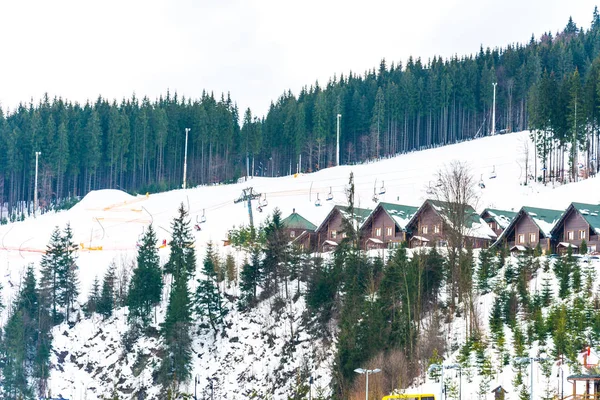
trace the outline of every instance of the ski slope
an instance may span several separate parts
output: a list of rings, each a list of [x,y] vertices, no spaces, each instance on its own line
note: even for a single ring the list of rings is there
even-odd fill
[[[3,303],[9,305],[30,262],[37,267],[53,230],[57,226],[62,230],[67,222],[71,224],[75,242],[82,246],[78,254],[79,276],[81,286],[80,303],[85,302],[95,276],[100,279],[111,262],[126,264],[134,260],[136,255],[136,242],[146,226],[153,222],[160,241],[170,241],[170,225],[181,202],[188,209],[193,225],[204,214],[206,218],[201,231],[194,231],[198,260],[202,260],[206,242],[214,241],[223,255],[234,249],[222,247],[228,231],[233,227],[248,223],[247,203],[233,204],[245,188],[251,186],[269,202],[262,213],[256,211],[257,201],[252,201],[255,225],[262,224],[276,206],[281,210],[284,218],[294,210],[318,226],[335,204],[346,204],[345,193],[350,172],[354,173],[357,207],[374,208],[373,193],[385,185],[386,193],[378,197],[380,201],[418,206],[427,198],[426,187],[436,181],[436,172],[455,160],[467,163],[476,181],[483,180],[486,187],[479,190],[480,199],[476,207],[478,211],[491,207],[516,211],[523,205],[563,209],[572,201],[600,203],[600,177],[562,186],[534,184],[523,186],[525,171],[524,144],[529,142],[528,132],[518,132],[405,154],[379,161],[360,165],[333,167],[313,173],[274,178],[256,177],[246,182],[229,185],[205,186],[156,194],[132,196],[118,190],[103,190],[91,192],[69,211],[46,214],[0,227],[0,280],[3,286]],[[240,374],[247,374],[248,368],[257,368],[255,385],[260,386],[276,366],[265,360],[263,367],[250,366],[242,360],[250,347],[261,348],[261,325],[248,323],[248,331],[237,321],[237,332],[242,343],[234,343],[207,335],[196,338],[196,343],[204,349],[198,353],[197,374],[201,375],[205,390],[210,374],[226,375],[221,382],[229,391]],[[102,391],[90,393],[87,388],[98,385],[83,367],[54,371],[49,382],[54,394],[60,393],[72,399],[92,399]],[[68,332],[54,341],[57,348],[83,352],[88,345],[97,365],[107,361],[100,354],[103,344],[93,340],[101,323],[87,320],[76,326],[77,332]],[[114,336],[113,343],[118,343],[118,334],[126,328],[124,312],[120,312],[108,323],[111,328],[105,329]],[[211,365],[222,363],[233,354],[241,354],[240,368],[230,368],[225,372]],[[268,317],[268,309],[259,308],[253,318],[258,321]],[[323,373],[321,384],[327,384],[327,367],[325,363],[317,366]],[[529,143],[529,165],[533,173],[533,145]],[[145,373],[134,379],[147,385],[150,378]],[[170,250],[166,247],[158,251],[165,262]],[[273,322],[271,326],[285,335],[285,328]],[[59,326],[55,332],[55,338],[65,331],[65,326]],[[1,316],[2,324],[6,321],[8,311],[4,309]],[[333,201],[325,201],[330,190],[333,194]],[[243,255],[236,254],[238,265],[242,262]],[[239,314],[233,313],[230,319],[241,318]],[[322,206],[314,206],[318,197]],[[497,178],[489,179],[493,170]],[[303,356],[314,351],[316,344]],[[240,395],[225,398],[244,398]],[[328,355],[321,355],[326,362]]]

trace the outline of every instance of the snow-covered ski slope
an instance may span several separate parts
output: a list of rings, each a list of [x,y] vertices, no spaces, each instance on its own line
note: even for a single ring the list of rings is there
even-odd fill
[[[71,210],[43,215],[0,227],[0,279],[4,304],[9,304],[18,289],[27,264],[32,263],[37,267],[55,225],[62,229],[68,221],[73,229],[75,242],[83,246],[78,255],[79,277],[81,284],[80,303],[85,301],[95,276],[101,278],[110,263],[124,264],[135,258],[137,241],[144,228],[152,221],[161,241],[170,239],[170,224],[181,202],[189,210],[194,225],[204,213],[206,220],[200,232],[194,231],[199,261],[204,255],[205,245],[209,240],[217,243],[223,255],[226,250],[221,247],[229,229],[248,223],[247,203],[234,203],[244,188],[251,186],[269,202],[261,214],[256,209],[258,201],[253,201],[254,222],[258,225],[278,206],[284,217],[295,210],[317,226],[335,204],[345,204],[345,192],[350,172],[354,173],[357,207],[372,208],[376,205],[372,200],[374,191],[379,192],[383,184],[387,193],[378,196],[380,201],[419,206],[427,196],[426,189],[429,184],[435,184],[437,171],[455,160],[467,163],[476,181],[483,180],[486,187],[480,190],[481,199],[476,207],[479,212],[486,207],[517,210],[524,205],[548,208],[565,209],[571,201],[600,203],[600,177],[562,186],[534,184],[523,186],[525,171],[524,144],[530,140],[528,131],[484,138],[448,146],[411,153],[367,164],[329,168],[313,173],[275,178],[257,177],[247,182],[229,185],[205,186],[150,195],[131,196],[118,190],[103,190],[90,193]],[[207,393],[207,377],[220,376],[222,393],[233,393],[228,398],[244,398],[242,390],[255,387],[270,388],[273,384],[272,377],[280,362],[277,351],[263,343],[265,335],[272,330],[280,338],[287,334],[285,322],[271,321],[266,329],[263,322],[270,318],[270,307],[265,304],[248,316],[233,312],[228,318],[234,323],[228,336],[238,338],[239,342],[213,337],[211,333],[194,338],[198,358],[194,372],[201,375],[203,393]],[[120,373],[128,386],[150,385],[150,369],[137,377],[127,371],[132,362],[124,360],[115,361],[120,336],[126,328],[125,316],[119,311],[114,318],[101,324],[99,320],[80,322],[72,331],[64,324],[54,329],[56,352],[68,355],[64,364],[53,369],[50,382],[54,394],[91,399],[112,389],[112,383],[97,381],[110,370]],[[322,354],[323,364],[314,366],[322,371],[321,384],[327,384],[327,360],[332,360],[331,355]],[[296,361],[319,348],[317,343],[307,342],[311,345],[295,356]],[[529,169],[533,174],[533,146],[529,143]],[[166,247],[159,251],[165,262],[170,250]],[[137,351],[144,351],[156,344],[150,340],[145,350],[140,346]],[[165,303],[158,311],[159,321],[163,315]],[[302,312],[303,304],[297,303],[297,316]],[[6,308],[1,317],[2,325],[7,320]],[[333,201],[325,200],[331,189]],[[241,263],[243,255],[236,255],[237,262]],[[318,197],[322,206],[314,206]],[[53,364],[61,357],[57,355],[53,357]],[[490,179],[493,170],[497,176]]]
[[[483,178],[486,188],[479,189],[481,198],[476,207],[479,212],[486,207],[518,210],[522,205],[563,209],[572,201],[600,203],[600,178],[594,178],[562,186],[534,184],[523,186],[524,172],[523,144],[529,140],[529,132],[517,132],[401,155],[392,158],[366,164],[328,168],[314,173],[274,178],[256,177],[247,182],[229,185],[207,186],[134,197],[118,190],[104,190],[92,192],[73,208],[65,212],[51,213],[0,227],[0,273],[4,287],[8,289],[17,285],[26,265],[31,262],[37,265],[55,226],[63,228],[68,221],[73,228],[75,241],[84,247],[79,253],[80,278],[82,285],[82,293],[86,295],[95,275],[101,276],[111,260],[135,257],[137,239],[148,224],[153,222],[161,242],[170,238],[170,224],[181,202],[189,209],[193,224],[205,213],[206,221],[199,232],[194,232],[200,257],[205,243],[211,241],[221,245],[231,227],[249,223],[246,203],[233,204],[245,188],[250,186],[267,198],[268,204],[261,213],[256,210],[257,201],[253,201],[254,222],[258,225],[278,206],[285,218],[294,209],[317,226],[335,204],[346,204],[344,191],[347,185],[350,172],[354,173],[357,207],[372,208],[377,204],[372,201],[374,189],[378,192],[383,184],[387,191],[378,200],[418,206],[427,198],[426,187],[435,183],[436,171],[455,160],[466,162],[470,167],[476,182]],[[530,143],[529,169],[533,173],[533,147]],[[330,189],[334,197],[332,201],[325,200]],[[11,291],[6,289],[4,300],[6,304]],[[168,248],[160,250],[163,256],[168,257]],[[488,178],[494,169],[497,176],[493,179]],[[315,207],[317,196],[322,205]]]

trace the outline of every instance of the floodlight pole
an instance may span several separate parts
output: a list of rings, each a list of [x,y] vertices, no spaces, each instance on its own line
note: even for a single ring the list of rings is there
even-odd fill
[[[40,154],[41,156],[41,152],[37,151],[35,153],[36,158],[35,167],[35,172],[34,193],[34,208],[33,210],[34,218],[36,218],[37,211],[38,205],[38,159]]]
[[[182,189],[186,189],[186,182],[187,164],[187,160],[188,140],[188,134],[191,129],[189,128],[185,128],[186,137],[185,142],[184,162],[183,179]]]
[[[493,103],[492,122],[492,128],[491,135],[495,135],[495,122],[496,102],[496,90],[497,82],[494,82],[493,85]]]
[[[354,370],[354,372],[361,374],[365,374],[366,378],[366,384],[365,399],[368,400],[368,392],[369,394],[368,387],[368,378],[369,374],[374,374],[382,371],[380,370],[382,369],[376,368],[372,370],[360,368]]]
[[[337,141],[336,160],[336,165],[339,166],[340,164],[340,122],[341,114],[337,114]]]

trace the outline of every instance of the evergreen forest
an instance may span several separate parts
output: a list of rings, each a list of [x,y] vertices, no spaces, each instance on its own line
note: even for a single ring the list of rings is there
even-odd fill
[[[226,183],[246,175],[277,176],[291,173],[315,171],[335,164],[337,121],[341,122],[340,163],[351,164],[488,135],[492,129],[493,83],[497,83],[496,96],[495,130],[499,133],[531,129],[540,165],[532,174],[538,179],[577,179],[576,167],[585,168],[589,176],[598,170],[600,110],[600,13],[595,9],[589,29],[578,27],[570,18],[564,29],[531,39],[525,44],[510,44],[503,48],[481,48],[475,54],[425,60],[410,58],[404,63],[388,63],[383,59],[379,66],[363,73],[351,72],[333,77],[325,84],[316,82],[303,88],[297,96],[288,90],[272,103],[266,117],[257,116],[249,109],[241,112],[230,95],[203,93],[200,98],[185,98],[169,92],[155,100],[133,96],[119,101],[100,98],[81,105],[62,98],[44,98],[37,104],[23,103],[13,110],[0,112],[0,202],[9,208],[9,218],[16,218],[32,211],[36,152],[41,152],[39,159],[39,193],[41,210],[58,207],[70,198],[84,196],[89,190],[112,188],[137,193],[161,191],[181,187],[185,146],[185,129],[189,128],[188,161],[188,185]]]

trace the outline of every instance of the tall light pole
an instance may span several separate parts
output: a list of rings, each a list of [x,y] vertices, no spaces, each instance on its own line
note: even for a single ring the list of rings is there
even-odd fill
[[[451,364],[447,365],[437,364],[431,364],[428,369],[429,374],[430,373],[437,370],[441,370],[440,385],[440,400],[443,400],[444,392],[444,369],[459,369],[459,400],[461,400],[462,394],[461,386],[462,380],[462,370],[460,364]]]
[[[341,114],[337,114],[337,141],[336,160],[336,165],[339,166],[340,164],[340,122]]]
[[[492,128],[491,135],[495,135],[495,121],[496,101],[496,90],[497,82],[494,82],[493,85],[493,102],[492,121]]]
[[[365,399],[368,400],[368,392],[369,394],[368,387],[368,380],[369,374],[374,374],[382,371],[378,368],[372,370],[360,368],[358,368],[353,371],[360,374],[365,374],[366,378],[366,382]]]
[[[533,365],[534,361],[546,361],[547,359],[548,358],[540,357],[517,357],[514,359],[516,363],[521,364],[525,364],[529,363],[530,365],[530,400],[533,400]]]
[[[34,193],[34,211],[33,209],[34,218],[36,218],[36,216],[38,205],[38,159],[40,154],[41,156],[41,152],[37,151],[35,153],[36,158],[35,167],[35,172]]]
[[[186,137],[185,142],[184,162],[183,179],[182,189],[186,189],[186,184],[187,164],[187,159],[188,139],[188,134],[191,129],[189,128],[185,128]]]

